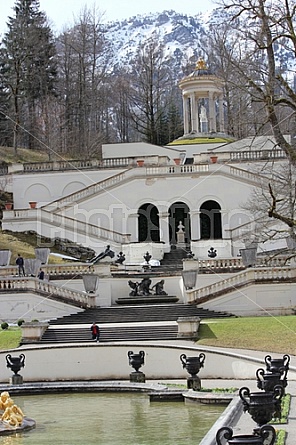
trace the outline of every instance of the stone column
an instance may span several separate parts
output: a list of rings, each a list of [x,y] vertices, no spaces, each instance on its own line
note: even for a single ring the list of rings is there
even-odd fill
[[[187,96],[183,96],[183,120],[184,130],[184,134],[188,134],[189,132],[189,119],[188,102],[188,98]]]
[[[160,212],[159,210],[159,225],[160,237],[160,241],[166,243],[164,244],[169,245],[169,213],[166,211]]]
[[[224,118],[224,113],[223,98],[223,94],[220,94],[219,97],[219,124],[220,132],[224,133],[225,130],[224,125],[225,125]]]
[[[196,106],[196,102],[195,95],[193,94],[190,95],[191,109],[191,131],[197,131],[197,119]]]
[[[209,92],[209,132],[213,131],[216,132],[217,130],[216,122],[215,107],[215,102],[214,97],[212,92]]]
[[[200,211],[198,210],[190,210],[190,216],[191,234],[191,239],[195,241],[199,239],[200,239]]]
[[[130,213],[128,216],[128,220],[127,225],[128,233],[130,233],[130,242],[137,242],[138,240],[138,217],[139,217],[138,213]]]

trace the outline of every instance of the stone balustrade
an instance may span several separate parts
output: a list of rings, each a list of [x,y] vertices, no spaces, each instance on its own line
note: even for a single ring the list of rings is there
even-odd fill
[[[118,157],[114,158],[108,158],[101,160],[96,159],[80,160],[70,160],[35,162],[19,164],[20,168],[3,165],[0,169],[0,176],[6,175],[14,171],[20,170],[26,173],[39,172],[89,169],[110,168],[121,168],[135,166],[136,164],[136,157]],[[269,159],[283,159],[287,157],[283,149],[273,149],[271,150],[241,150],[233,152],[226,151],[217,153],[218,157],[218,162],[244,162],[257,161]],[[154,156],[146,156],[142,157],[147,165],[152,164],[156,164],[161,165],[165,163],[169,163],[169,157],[156,155]],[[194,154],[194,165],[209,163],[210,154],[205,152],[205,153]],[[172,171],[182,171],[172,167]],[[188,165],[180,167],[190,168]]]
[[[33,292],[46,294],[50,298],[51,296],[71,304],[77,305],[84,308],[95,307],[95,295],[90,295],[83,292],[73,290],[65,287],[61,287],[49,282],[44,280],[40,280],[32,277],[9,277],[5,278],[0,278],[0,292],[21,291]]]
[[[87,223],[83,221],[79,221],[72,218],[47,211],[42,208],[26,209],[6,211],[3,216],[3,221],[7,224],[19,220],[34,221],[34,225],[38,219],[39,226],[44,225],[52,226],[61,228],[65,231],[71,233],[77,233],[98,239],[104,239],[108,242],[112,242],[120,244],[124,244],[130,242],[130,234],[121,233]]]
[[[248,284],[259,282],[261,283],[274,281],[278,282],[285,281],[295,281],[296,277],[296,269],[292,267],[265,267],[257,268],[253,268],[247,269],[228,278],[198,289],[187,290],[187,299],[188,303],[199,303],[204,300],[214,298],[221,294],[237,289]]]
[[[105,263],[104,262],[93,265],[91,263],[79,262],[71,262],[73,263],[59,264],[50,264],[42,265],[45,274],[53,278],[57,277],[78,276],[95,273],[101,276],[111,276],[111,272],[110,270],[112,262]],[[245,267],[240,257],[235,257],[233,258],[219,259],[221,258],[199,260],[185,258],[183,266],[183,270],[199,269],[200,274],[212,272],[214,273],[223,269],[223,271],[230,272],[234,270],[245,269]],[[256,270],[264,270],[268,271],[272,268],[283,268],[285,271],[290,262],[288,261],[286,256],[280,256],[269,258],[265,256],[257,257]],[[0,269],[0,277],[17,277],[18,270],[17,266],[2,266]],[[130,269],[134,270],[135,265],[131,265]],[[142,265],[138,265],[141,271],[142,269]],[[124,270],[129,270],[127,265]],[[259,267],[263,269],[257,269]]]
[[[241,269],[245,269],[245,266],[244,266],[240,257],[236,257],[234,258],[227,258],[223,259],[223,258],[199,260],[199,269],[200,273],[206,273],[210,271],[214,272],[218,270],[224,269],[229,271],[234,270]]]
[[[216,154],[218,158],[217,163],[234,162],[232,163],[250,162],[266,160],[281,159],[285,159],[286,157],[285,150],[272,148],[273,149],[253,150],[225,151],[214,152],[210,153],[200,153],[194,154],[194,164],[210,162],[210,157]]]

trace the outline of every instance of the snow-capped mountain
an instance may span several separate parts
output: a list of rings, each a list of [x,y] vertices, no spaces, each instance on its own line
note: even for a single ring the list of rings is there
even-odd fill
[[[127,20],[121,21],[111,22],[106,25],[106,38],[112,42],[115,56],[115,62],[121,65],[125,65],[135,54],[138,47],[146,42],[153,37],[165,45],[164,55],[168,59],[175,58],[177,65],[193,57],[196,62],[198,56],[204,55],[202,42],[206,34],[206,25],[209,19],[209,15],[200,13],[194,16],[182,15],[171,10],[158,13],[134,16]]]
[[[182,68],[185,75],[189,74],[189,72],[184,72],[184,67],[191,64],[191,72],[194,67],[195,63],[200,56],[204,57],[208,53],[207,48],[206,37],[210,26],[218,26],[223,21],[222,16],[227,21],[226,13],[218,9],[214,9],[205,14],[200,13],[192,16],[178,13],[172,10],[164,10],[164,12],[139,15],[135,16],[123,21],[108,22],[105,26],[105,37],[112,43],[114,54],[114,66],[124,66],[129,64],[129,62],[134,56],[138,48],[153,37],[165,45],[164,54],[167,62],[177,75],[182,75]],[[281,70],[288,72],[295,71],[295,59],[290,49],[282,47],[276,48],[276,59]]]

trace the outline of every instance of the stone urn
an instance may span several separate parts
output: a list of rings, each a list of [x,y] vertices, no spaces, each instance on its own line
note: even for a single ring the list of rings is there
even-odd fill
[[[216,434],[216,441],[218,445],[224,445],[226,440],[228,444],[233,445],[260,445],[264,443],[264,445],[274,445],[276,437],[276,432],[272,425],[264,425],[259,429],[257,430],[256,434],[245,435],[241,435],[233,436],[233,430],[226,426],[219,429]]]
[[[204,365],[205,358],[205,354],[201,353],[199,356],[189,357],[186,356],[186,354],[181,354],[180,357],[181,362],[183,366],[192,377],[196,377],[196,375]]]
[[[84,287],[86,292],[91,294],[95,294],[98,288],[99,284],[99,275],[90,273],[92,274],[82,274],[82,276]]]
[[[24,354],[20,354],[17,358],[17,356],[14,357],[10,355],[12,354],[8,354],[6,355],[6,359],[7,367],[9,368],[13,371],[15,375],[19,375],[18,373],[22,367],[23,368],[25,365],[25,356]]]
[[[144,365],[144,361],[145,353],[144,351],[139,351],[139,353],[135,353],[132,351],[128,351],[129,365],[133,367],[137,373],[138,372],[139,372],[140,367]]]
[[[284,372],[270,373],[272,372],[265,372],[263,368],[259,368],[256,372],[257,382],[257,386],[258,388],[267,392],[271,392],[273,391],[275,386],[279,385],[283,387],[284,389],[287,385],[287,380],[285,376]],[[281,367],[280,370],[282,369]]]
[[[286,354],[281,358],[273,358],[269,355],[268,354],[265,358],[266,369],[267,371],[272,373],[285,372],[286,376],[289,369],[290,356]]]
[[[280,418],[281,399],[284,394],[284,390],[282,386],[278,385],[274,387],[273,392],[255,392],[251,393],[247,387],[242,387],[239,391],[239,395],[243,403],[244,411],[248,411],[252,418],[257,424],[260,427],[266,424],[275,416]]]

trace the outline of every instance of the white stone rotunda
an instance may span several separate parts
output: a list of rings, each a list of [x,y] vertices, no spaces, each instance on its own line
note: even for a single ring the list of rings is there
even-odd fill
[[[216,133],[224,133],[224,120],[223,97],[224,82],[211,72],[202,58],[198,59],[195,70],[188,76],[184,78],[179,82],[179,86],[182,91],[183,97],[183,108],[184,130],[184,135],[193,134]]]

